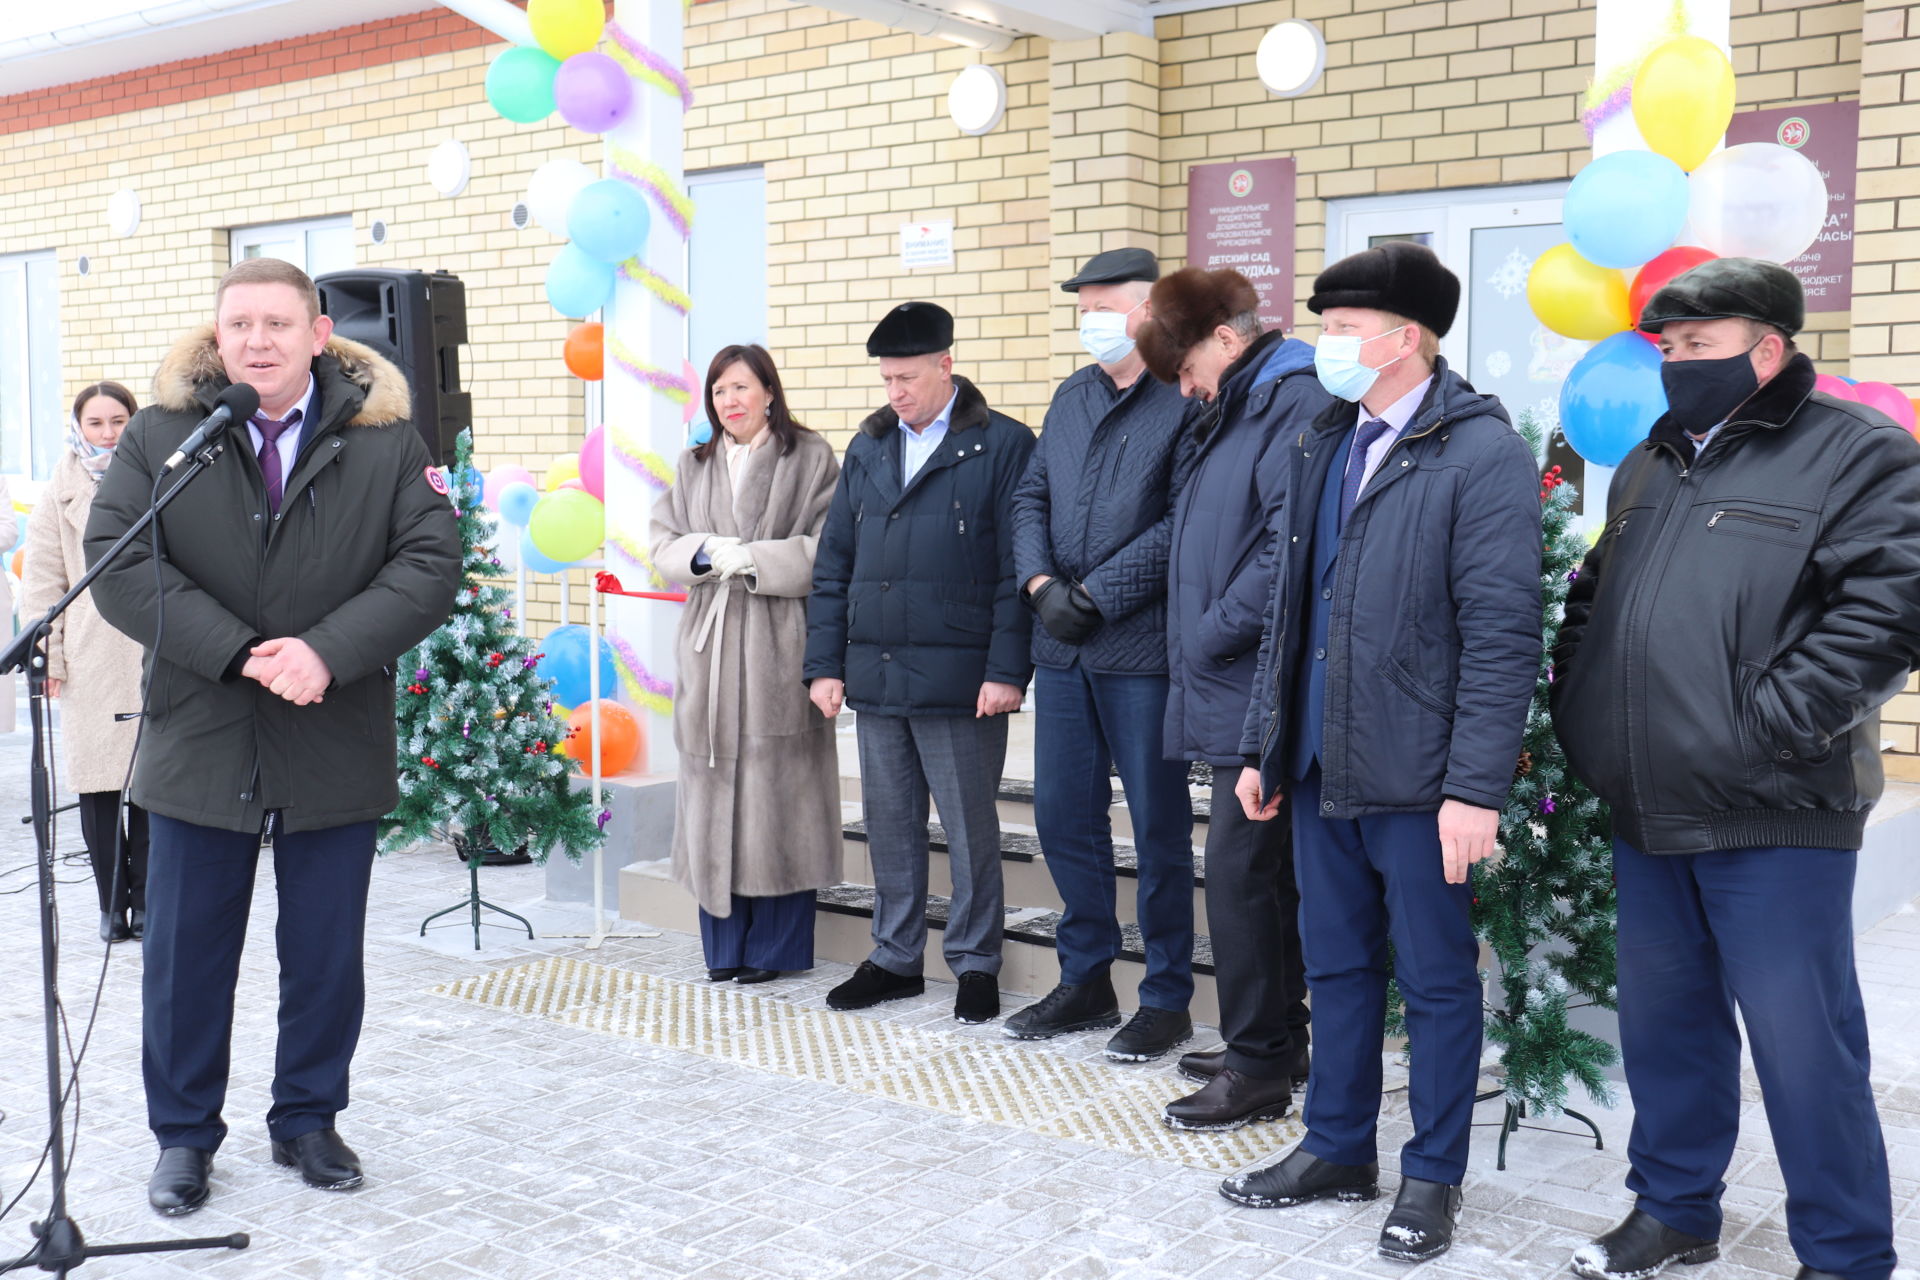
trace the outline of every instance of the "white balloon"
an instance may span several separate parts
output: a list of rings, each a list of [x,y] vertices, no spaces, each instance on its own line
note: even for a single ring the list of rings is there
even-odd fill
[[[1750,257],[1785,263],[1805,252],[1828,221],[1828,190],[1817,166],[1800,152],[1774,143],[1745,143],[1727,148],[1708,157],[1690,176],[1689,226],[1700,244],[1723,257]]]
[[[526,202],[531,215],[542,227],[564,239],[568,237],[567,224],[569,210],[576,193],[596,180],[596,175],[584,164],[574,158],[559,158],[545,162],[534,171],[529,183]]]

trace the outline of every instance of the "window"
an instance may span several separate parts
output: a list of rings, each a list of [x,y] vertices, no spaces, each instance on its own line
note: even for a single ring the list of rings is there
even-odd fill
[[[354,266],[354,234],[351,217],[338,217],[237,228],[230,233],[231,261],[236,264],[246,259],[264,257],[278,258],[298,266],[314,277]]]
[[[52,251],[0,256],[0,472],[45,480],[64,446],[67,409],[63,402],[63,379],[59,338],[57,263]]]
[[[723,347],[735,344],[764,343],[768,341],[766,183],[763,169],[759,166],[689,173],[688,190],[700,210],[688,244],[687,289],[700,302],[688,316],[689,355],[699,377],[704,377],[710,358]]]

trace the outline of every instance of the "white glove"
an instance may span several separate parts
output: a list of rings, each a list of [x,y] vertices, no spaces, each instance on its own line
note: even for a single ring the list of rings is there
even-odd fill
[[[737,537],[722,535],[712,535],[701,546],[700,553],[706,557],[711,567],[710,571],[714,577],[724,577],[714,562],[715,554],[725,548],[739,546],[742,540]]]
[[[753,575],[756,571],[752,553],[735,538],[728,544],[714,549],[710,542],[708,554],[716,575],[722,578]]]

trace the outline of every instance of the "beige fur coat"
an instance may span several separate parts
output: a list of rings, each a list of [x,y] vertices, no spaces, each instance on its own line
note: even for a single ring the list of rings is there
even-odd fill
[[[690,588],[678,630],[674,729],[680,764],[673,860],[676,877],[712,916],[730,916],[732,896],[774,896],[825,887],[842,880],[842,843],[837,754],[832,724],[811,707],[801,674],[815,546],[840,470],[830,445],[817,434],[803,432],[785,457],[771,440],[751,452],[736,500],[722,444],[706,462],[683,452],[673,487],[657,501],[652,518],[652,555],[661,574]],[[740,537],[753,556],[757,574],[723,581],[693,568],[694,557],[711,535]]]

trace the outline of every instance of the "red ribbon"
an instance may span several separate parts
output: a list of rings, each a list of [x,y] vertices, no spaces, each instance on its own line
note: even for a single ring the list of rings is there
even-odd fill
[[[596,573],[594,583],[596,591],[601,594],[615,595],[627,597],[681,603],[686,603],[687,597],[685,592],[628,591],[624,589],[619,579],[612,572],[603,571]]]

